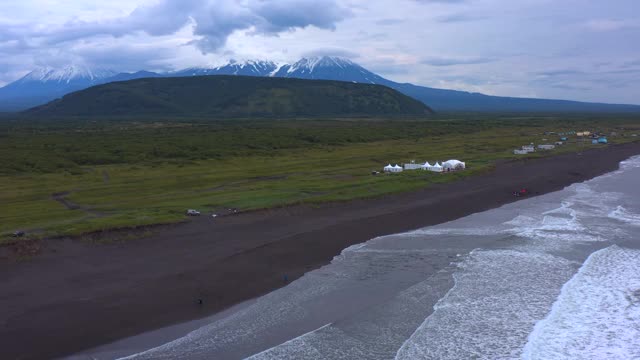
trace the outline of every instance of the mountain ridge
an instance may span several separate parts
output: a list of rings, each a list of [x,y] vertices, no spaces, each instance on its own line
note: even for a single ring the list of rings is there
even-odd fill
[[[272,77],[220,75],[216,76],[199,76],[146,78],[103,84],[68,94],[62,98],[26,111],[27,116],[62,117],[99,117],[103,116],[128,117],[150,116],[159,117],[168,116],[222,118],[269,117],[281,118],[326,116],[334,117],[381,116],[424,116],[434,113],[426,105],[393,89],[381,85],[369,84],[357,84],[339,81]]]
[[[280,64],[267,60],[231,61],[224,65],[213,67],[196,67],[165,73],[142,71],[134,73],[121,73],[108,77],[102,77],[91,81],[62,83],[58,82],[25,81],[26,76],[0,89],[0,110],[22,110],[60,97],[74,91],[105,83],[148,77],[168,77],[218,75],[234,75],[294,78],[318,80],[331,80],[384,85],[397,90],[422,102],[436,111],[523,112],[640,112],[640,105],[612,104],[549,99],[502,97],[464,91],[433,88],[406,83],[394,82],[370,71],[349,59],[332,56],[305,57],[292,64]]]

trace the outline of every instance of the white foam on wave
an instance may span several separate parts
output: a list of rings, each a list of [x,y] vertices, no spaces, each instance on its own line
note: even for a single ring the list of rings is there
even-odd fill
[[[317,329],[292,339],[276,347],[271,348],[251,356],[246,359],[249,360],[274,359],[285,359],[320,358],[324,355],[307,342],[316,334],[320,333],[332,324],[327,324]]]
[[[640,156],[635,156],[631,158],[620,162],[620,169],[623,170],[627,170],[635,168],[640,168]]]
[[[575,276],[563,286],[561,293],[547,317],[536,324],[523,351],[523,359],[640,359],[640,250],[624,249],[615,245],[594,253],[588,258]]]
[[[633,225],[640,226],[640,215],[632,213],[622,206],[618,206],[615,210],[609,212],[608,217],[619,221]]]
[[[502,224],[508,227],[503,231],[514,235],[536,241],[536,246],[546,242],[547,249],[561,246],[580,241],[585,242],[600,241],[604,240],[601,236],[587,228],[581,221],[576,210],[573,207],[576,203],[568,201],[563,201],[560,207],[537,214],[519,215],[513,219]]]
[[[561,206],[550,210],[536,212],[536,208],[529,208],[527,213],[517,215],[512,219],[503,223],[504,232],[528,239],[536,246],[545,246],[547,250],[559,249],[564,248],[578,242],[598,242],[611,240],[612,236],[625,236],[625,232],[617,228],[615,224],[607,220],[616,215],[624,215],[614,211],[625,195],[617,192],[606,192],[594,190],[594,182],[588,182],[572,185],[564,190],[567,194],[561,202]],[[624,220],[636,220],[627,216]]]
[[[345,318],[268,349],[250,357],[251,360],[274,359],[388,359],[393,357],[399,347],[429,313],[434,302],[449,290],[448,285],[452,269],[440,271],[426,279],[402,291],[392,298],[385,302],[370,308],[364,308],[351,318]]]
[[[489,359],[517,357],[536,321],[544,316],[556,298],[562,285],[572,276],[578,265],[563,258],[541,253],[528,253],[510,250],[475,250],[454,275],[455,285],[436,305],[433,312],[407,340],[397,352],[396,359],[428,358],[433,359],[459,359],[476,358]]]
[[[428,227],[430,228],[419,229],[402,235],[409,236],[413,236],[417,237],[426,236],[446,235],[461,236],[483,236],[496,234],[499,230],[494,227],[463,228],[459,227],[448,228],[442,227]]]

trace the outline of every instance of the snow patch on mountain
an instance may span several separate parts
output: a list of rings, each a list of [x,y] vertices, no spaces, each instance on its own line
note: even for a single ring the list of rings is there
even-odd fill
[[[34,81],[41,82],[50,82],[69,83],[76,80],[80,80],[92,82],[108,78],[118,74],[114,71],[106,69],[91,69],[85,66],[73,65],[62,68],[54,68],[46,66],[38,68],[28,74],[18,81],[23,82],[30,82]]]

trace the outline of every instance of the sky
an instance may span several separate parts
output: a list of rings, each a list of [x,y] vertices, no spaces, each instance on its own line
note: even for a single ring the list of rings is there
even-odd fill
[[[640,104],[640,0],[235,0],[1,0],[0,5],[0,86],[16,80],[38,66],[61,67],[72,64],[126,71],[148,70],[165,71],[197,66],[216,66],[231,60],[272,60],[278,62],[293,62],[302,57],[328,55],[345,57],[391,80],[433,87],[479,92],[492,95]]]

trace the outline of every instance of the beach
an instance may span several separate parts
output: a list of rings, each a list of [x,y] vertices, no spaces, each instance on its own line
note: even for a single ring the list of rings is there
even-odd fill
[[[639,142],[550,157],[499,163],[492,172],[447,184],[432,186],[421,191],[378,198],[317,206],[295,206],[220,217],[202,216],[183,224],[154,228],[151,237],[116,244],[91,244],[71,239],[52,239],[44,242],[42,252],[28,260],[16,261],[10,247],[2,249],[0,280],[4,287],[0,301],[0,338],[6,358],[35,359],[70,355],[86,349],[168,325],[205,317],[288,284],[310,271],[328,263],[345,248],[381,236],[399,233],[449,221],[498,207],[519,200],[511,194],[524,186],[537,196],[560,190],[571,184],[584,181],[617,169],[619,162],[640,153]],[[433,275],[446,266],[459,250],[477,247],[471,240],[465,240],[456,248],[447,244],[433,245],[448,249],[448,253],[438,252],[426,259],[431,266],[421,276]],[[450,286],[448,277],[434,278],[433,288],[445,292]],[[441,297],[433,295],[433,304]]]

